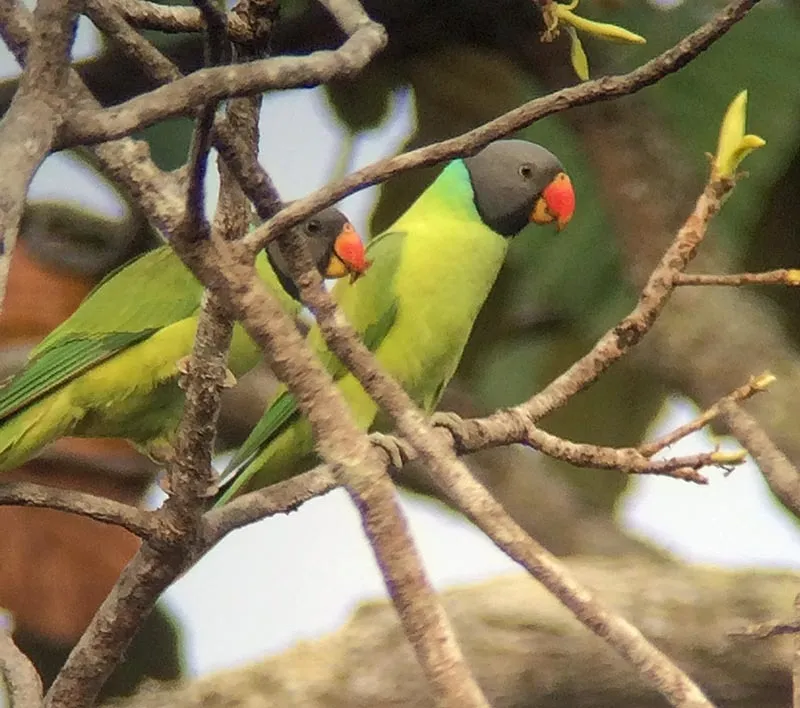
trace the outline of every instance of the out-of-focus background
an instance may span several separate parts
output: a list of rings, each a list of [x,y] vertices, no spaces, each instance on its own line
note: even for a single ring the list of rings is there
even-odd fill
[[[800,4],[795,0],[767,0],[689,68],[634,97],[580,109],[541,122],[521,134],[546,145],[561,157],[575,183],[579,207],[568,231],[535,239],[518,238],[442,407],[470,415],[524,400],[579,356],[635,302],[637,288],[689,210],[703,183],[722,112],[739,89],[750,89],[750,129],[768,142],[748,163],[749,174],[713,225],[698,268],[710,273],[798,266],[796,225],[800,219],[800,81]],[[494,3],[366,0],[365,6],[389,31],[389,49],[355,81],[323,88],[266,95],[261,120],[261,158],[286,199],[302,196],[337,176],[383,156],[457,134],[549,90],[574,82],[565,41],[540,45],[535,7],[525,0]],[[240,664],[337,628],[360,600],[384,595],[383,585],[346,495],[337,492],[307,504],[296,514],[263,522],[231,535],[170,589],[108,691],[129,693],[143,676],[166,679]],[[518,447],[472,456],[473,469],[523,526],[557,554],[674,556],[727,566],[800,567],[798,526],[772,497],[755,466],[747,464],[727,476],[713,471],[707,488],[656,477],[633,479],[612,472],[574,469]],[[800,298],[794,290],[696,290],[681,292],[637,352],[545,423],[546,429],[582,441],[624,446],[665,433],[766,367],[780,376],[773,389],[749,406],[790,459],[800,463],[800,439],[791,420],[800,372],[797,347]],[[24,238],[14,256],[7,306],[0,317],[0,365],[6,373],[18,365],[28,347],[69,313],[101,275],[157,240],[134,209],[78,155],[59,155],[47,160],[33,182]],[[15,615],[18,640],[50,677],[138,543],[128,533],[51,511],[0,508],[0,603]],[[434,582],[443,587],[512,570],[515,566],[467,522],[427,495],[433,490],[423,471],[413,469],[405,477],[404,504]],[[151,465],[120,441],[64,441],[15,475],[153,505],[159,503]],[[633,29],[649,39],[641,48],[584,41],[593,75],[628,71],[672,44],[722,7],[719,2],[654,3],[632,0],[585,0],[580,12]],[[76,51],[84,78],[106,104],[118,102],[149,85],[145,77],[82,21]],[[425,169],[352,196],[341,204],[365,238],[388,225],[436,173]],[[338,32],[318,4],[286,0],[274,40],[274,53],[305,53],[338,42]],[[221,440],[229,447],[243,438],[273,384],[263,369],[228,399]],[[143,133],[160,165],[173,168],[185,160],[190,123],[178,119]],[[200,37],[147,34],[187,71],[200,65]],[[7,52],[0,57],[0,103],[7,108],[17,68]],[[707,449],[721,440],[703,432],[670,448],[671,455]],[[209,176],[209,202],[216,200],[216,175]]]

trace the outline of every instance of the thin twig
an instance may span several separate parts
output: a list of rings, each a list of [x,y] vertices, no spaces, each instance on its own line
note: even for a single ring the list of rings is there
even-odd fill
[[[708,466],[733,465],[738,464],[744,459],[744,453],[738,454],[711,452],[659,460],[653,460],[636,448],[612,448],[589,444],[575,443],[550,434],[534,426],[529,426],[525,441],[529,446],[549,456],[577,466],[614,470],[629,474],[636,474],[666,476],[706,485],[708,481],[698,470]]]
[[[86,0],[86,14],[95,25],[119,50],[142,67],[154,81],[165,84],[183,76],[179,69],[162,53],[154,45],[132,29],[124,20],[119,3],[108,0]],[[200,13],[194,8],[159,5],[167,10],[180,9],[195,12],[202,23]],[[137,7],[142,3],[123,3],[125,7]],[[100,103],[95,103],[95,107],[99,107]]]
[[[219,508],[212,509],[204,515],[205,534],[209,547],[225,537],[232,531],[275,515],[293,512],[310,499],[322,496],[338,486],[331,467],[327,465],[321,465],[298,476],[241,496]]]
[[[159,527],[155,513],[110,499],[78,491],[45,486],[27,482],[10,482],[0,485],[0,506],[12,506],[48,508],[84,516],[105,523],[120,526],[143,539],[151,538],[158,533]]]
[[[0,674],[4,680],[7,689],[10,708],[37,708],[42,705],[43,688],[41,679],[32,662],[16,645],[12,638],[10,626],[0,627]]]
[[[733,402],[723,401],[720,405],[720,417],[730,431],[754,459],[772,491],[796,517],[800,519],[800,475],[794,465],[772,441],[756,420],[739,406]]]
[[[230,61],[227,13],[222,10],[214,0],[193,0],[193,4],[200,10],[205,26],[205,33],[206,66],[217,66]]]
[[[202,107],[198,114],[192,138],[188,168],[187,213],[193,223],[191,228],[194,238],[209,238],[209,227],[205,217],[205,183],[212,132],[218,101],[212,101]],[[228,48],[226,15],[210,0],[194,0],[206,23],[205,40],[206,66],[217,66],[222,62]]]
[[[353,76],[363,69],[386,44],[386,35],[382,26],[367,19],[359,25],[358,30],[336,51],[321,50],[306,57],[284,57],[270,58],[235,66],[203,69],[111,108],[91,110],[81,107],[69,117],[59,136],[58,148],[63,149],[77,145],[86,145],[119,138],[168,118],[191,113],[201,105],[282,88],[312,87],[336,78]]]
[[[203,297],[194,346],[185,375],[186,405],[176,436],[175,458],[168,468],[168,480],[171,497],[164,511],[174,511],[187,526],[186,531],[197,526],[204,507],[204,500],[214,491],[216,479],[211,463],[220,405],[220,395],[226,381],[228,352],[234,327],[213,293],[207,290]],[[205,194],[204,185],[211,142],[211,133],[218,103],[212,102],[202,107],[196,122],[189,158],[189,182],[187,191],[186,214],[191,225],[182,234],[190,243],[211,238],[211,230],[205,215]],[[228,42],[225,15],[209,0],[194,0],[206,22],[206,60],[213,65],[222,60]],[[232,209],[237,212],[247,208],[239,200],[222,197],[219,207],[220,212]],[[227,180],[222,186],[223,192],[232,189],[238,192],[238,186],[233,180]],[[222,224],[238,223],[239,213],[232,219],[226,215],[219,219]],[[220,234],[221,238],[232,240],[242,234]]]
[[[54,144],[59,129],[69,109],[64,92],[78,16],[82,4],[81,0],[42,0],[37,3],[34,15],[34,25],[27,52],[27,61],[16,93],[8,110],[0,123],[0,143],[3,147],[3,169],[0,181],[0,309],[4,299],[11,257],[17,238],[28,186],[35,172]],[[13,3],[6,0],[0,4],[0,34],[11,47],[14,43],[4,21],[13,13]]]
[[[723,401],[735,402],[742,402],[763,391],[776,379],[768,371],[759,376],[751,378],[748,383],[738,388],[710,407],[691,422],[679,427],[657,440],[640,445],[637,449],[642,455],[649,457],[693,433],[699,431],[720,414],[721,410],[720,405]]]
[[[800,634],[800,617],[789,622],[783,621],[773,621],[760,623],[752,625],[730,632],[728,636],[737,637],[745,637],[759,639],[764,639],[791,634]]]
[[[800,269],[779,269],[776,270],[758,273],[745,273],[726,275],[700,274],[676,274],[674,284],[678,286],[740,286],[757,284],[762,285],[775,285],[796,286],[800,285]]]
[[[133,2],[127,2],[120,0],[111,0],[114,9],[122,15],[126,22],[135,29],[144,30],[157,30],[162,32],[179,34],[205,31],[205,25],[202,14],[197,8],[185,6],[174,6],[140,0]],[[229,12],[227,16],[228,28],[231,39],[235,41],[248,38],[246,27],[233,12]]]

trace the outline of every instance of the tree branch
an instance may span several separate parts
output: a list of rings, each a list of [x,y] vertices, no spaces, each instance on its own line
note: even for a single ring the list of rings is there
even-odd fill
[[[364,68],[386,44],[386,35],[382,26],[369,20],[364,13],[353,33],[338,50],[313,52],[309,57],[297,58],[282,57],[259,60],[242,65],[203,69],[114,107],[90,110],[80,107],[69,117],[60,133],[58,145],[59,149],[116,139],[171,117],[192,114],[200,105],[253,94],[272,89],[305,87],[309,88],[336,78],[354,75]]]
[[[0,630],[0,674],[4,680],[8,693],[10,708],[39,708],[42,704],[43,687],[41,679],[33,664],[15,644],[11,635],[10,627],[4,625]]]
[[[700,430],[721,414],[722,406],[728,403],[740,403],[763,391],[776,380],[770,373],[766,372],[758,376],[752,377],[748,383],[738,388],[710,407],[694,420],[689,423],[679,427],[657,440],[640,445],[637,449],[644,455],[649,457],[695,432]]]
[[[153,538],[159,531],[159,524],[155,513],[110,499],[72,490],[62,489],[25,482],[10,482],[0,485],[0,506],[14,506],[48,508],[88,517],[101,522],[120,526],[143,539]]]
[[[793,708],[800,708],[800,637],[796,634],[794,638],[794,653],[792,669],[793,687],[793,700],[792,702]],[[794,606],[794,614],[796,624],[800,619],[800,593],[795,597]]]
[[[800,269],[780,269],[761,273],[745,273],[725,275],[703,274],[677,274],[675,278],[675,284],[679,286],[723,286],[766,285],[784,285],[792,287],[800,285]]]
[[[212,132],[219,101],[210,101],[198,111],[190,149],[188,168],[187,214],[192,221],[191,230],[194,238],[209,238],[209,228],[205,218],[205,185]],[[211,0],[195,0],[195,4],[200,10],[206,25],[204,46],[207,66],[218,66],[229,51],[226,16]],[[214,319],[213,304],[206,301],[204,307],[209,322]],[[230,332],[226,335],[229,341]]]
[[[68,109],[64,91],[78,15],[82,5],[81,0],[41,0],[36,6],[28,59],[17,92],[0,124],[0,142],[3,146],[3,171],[0,180],[0,307],[4,298],[11,256],[17,237],[29,184],[36,170],[51,149]],[[10,48],[14,42],[8,36],[6,26],[15,6],[11,0],[1,0],[0,5],[0,33]]]
[[[730,431],[745,448],[760,468],[771,490],[796,517],[800,520],[800,475],[797,469],[776,445],[772,441],[756,420],[732,401],[723,401],[720,405],[720,414],[723,421]]]
[[[201,13],[196,7],[182,6],[173,6],[140,0],[133,2],[126,2],[118,0],[111,0],[107,3],[124,18],[125,22],[135,29],[144,30],[155,30],[167,33],[176,33],[203,32],[206,26]],[[245,25],[234,12],[228,12],[227,20],[230,37],[235,41],[249,39]]]
[[[285,481],[238,497],[222,507],[210,510],[205,516],[206,536],[211,544],[215,544],[232,531],[280,513],[290,513],[312,498],[323,496],[338,486],[330,465],[321,465],[309,471]]]
[[[175,449],[167,471],[170,496],[156,516],[161,523],[159,536],[146,541],[101,607],[53,683],[47,697],[47,706],[77,706],[91,704],[164,589],[186,568],[187,561],[203,553],[202,515],[209,492],[217,480],[211,462],[222,388],[226,379],[226,359],[232,331],[232,322],[221,309],[214,295],[208,293],[203,299],[194,346],[188,365],[184,412],[176,434]],[[212,236],[205,215],[203,181],[216,105],[211,105],[200,111],[190,158],[189,185],[186,194],[184,227],[172,235],[189,249],[192,244],[209,240]],[[228,199],[224,193],[218,209],[247,209],[241,200]],[[211,33],[210,59],[220,59],[222,40]],[[218,221],[224,226],[246,223],[246,219],[226,215]],[[237,185],[228,179],[222,187],[238,189]],[[242,233],[215,235],[229,240]]]

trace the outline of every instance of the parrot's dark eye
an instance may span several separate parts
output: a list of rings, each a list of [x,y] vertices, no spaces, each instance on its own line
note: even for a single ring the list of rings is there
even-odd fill
[[[317,219],[312,219],[307,222],[306,228],[309,234],[314,234],[319,233],[322,227],[321,222]]]
[[[519,174],[523,179],[528,180],[532,179],[534,174],[533,167],[528,164],[522,164],[518,170]]]

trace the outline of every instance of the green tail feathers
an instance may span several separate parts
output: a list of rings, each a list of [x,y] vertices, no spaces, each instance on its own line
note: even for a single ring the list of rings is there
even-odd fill
[[[47,444],[69,433],[80,416],[70,405],[67,399],[54,397],[36,403],[6,419],[0,426],[0,471],[7,471],[18,467],[23,464]]]
[[[244,459],[238,452],[226,469],[228,480],[224,481],[222,488],[213,501],[213,506],[217,507],[246,492],[273,484],[301,473],[313,465],[316,457],[314,450],[311,427],[307,420],[295,416],[288,425],[284,425],[269,438],[269,443],[255,450]]]

